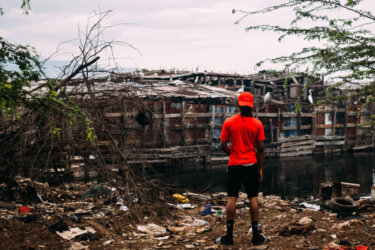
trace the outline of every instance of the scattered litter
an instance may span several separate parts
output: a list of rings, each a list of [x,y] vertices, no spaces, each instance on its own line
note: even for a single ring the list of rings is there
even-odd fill
[[[185,248],[189,249],[193,249],[196,247],[193,245],[189,244],[184,246],[186,247]]]
[[[212,213],[212,205],[210,204],[206,204],[203,211],[202,211],[201,215],[203,216],[208,215]]]
[[[173,194],[173,197],[179,201],[179,202],[184,203],[188,203],[190,202],[188,198],[180,194]]]
[[[19,209],[20,212],[24,212],[25,213],[30,212],[33,210],[29,207],[25,206],[20,206]]]
[[[91,213],[91,209],[80,209],[82,208],[78,209],[73,213],[77,214],[81,214],[82,215]]]
[[[105,241],[102,245],[104,246],[109,245],[115,241],[112,239],[110,240]]]
[[[299,204],[303,206],[306,208],[310,208],[314,210],[318,211],[320,210],[320,206],[315,204],[312,204],[307,202],[303,202]]]
[[[169,236],[165,236],[161,237],[155,237],[155,239],[160,241],[165,240],[167,240],[171,237]]]
[[[65,231],[69,229],[67,224],[65,222],[62,217],[59,217],[59,221],[56,223],[55,223],[48,227],[48,230],[53,233],[57,232],[61,232]]]
[[[83,243],[77,242],[73,242],[69,249],[67,250],[88,250],[89,248],[89,246],[85,245],[81,244]]]
[[[120,207],[120,210],[125,212],[130,210],[129,209],[127,206],[123,205]]]
[[[165,236],[167,233],[166,228],[163,227],[155,224],[150,223],[146,225],[138,225],[137,228],[138,231],[149,234],[156,236]]]
[[[56,232],[60,237],[66,240],[71,240],[75,238],[80,235],[82,235],[88,233],[88,231],[87,230],[83,230],[77,227],[73,227],[75,228],[70,228],[69,230],[61,232]]]
[[[106,188],[107,187],[101,186],[96,185],[91,188],[85,193],[81,196],[84,198],[96,198],[101,195],[108,195],[110,193],[110,189]]]
[[[71,220],[74,222],[79,223],[81,221],[81,217],[75,214],[74,213],[71,217]]]

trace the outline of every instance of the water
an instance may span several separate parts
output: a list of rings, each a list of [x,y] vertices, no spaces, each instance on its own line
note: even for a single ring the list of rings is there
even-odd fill
[[[321,182],[331,181],[332,182],[342,182],[360,183],[360,195],[370,195],[372,186],[374,182],[375,152],[357,152],[340,154],[302,157],[298,157],[286,159],[265,159],[263,172],[264,180],[260,187],[259,191],[267,195],[271,194],[280,196],[283,198],[290,198],[299,197],[304,198],[311,195],[316,196],[319,192],[319,186]],[[169,176],[169,182],[176,186],[183,187],[195,191],[226,192],[226,165],[217,165],[206,171],[200,168],[198,171],[188,171],[175,175]]]

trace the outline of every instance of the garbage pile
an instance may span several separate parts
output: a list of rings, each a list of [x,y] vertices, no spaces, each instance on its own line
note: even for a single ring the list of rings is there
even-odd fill
[[[157,199],[164,202],[162,210],[156,203],[147,210],[142,209],[149,205],[119,185],[115,187],[108,184],[67,184],[57,187],[51,187],[46,184],[19,177],[0,184],[0,237],[9,240],[0,242],[0,249],[19,248],[38,248],[91,249],[89,248],[134,249],[148,248],[157,249],[215,249],[219,247],[212,240],[225,233],[225,217],[226,193],[202,194],[181,191],[167,192]],[[270,238],[270,242],[253,249],[292,249],[296,248],[311,249],[368,249],[375,248],[375,217],[373,213],[375,206],[371,199],[361,199],[355,203],[357,209],[349,213],[334,212],[325,201],[312,197],[306,200],[300,199],[284,200],[277,196],[264,196],[260,194],[258,199],[260,206],[260,229]],[[236,203],[237,211],[234,232],[235,247],[251,249],[251,222],[249,205],[246,193],[240,193]]]

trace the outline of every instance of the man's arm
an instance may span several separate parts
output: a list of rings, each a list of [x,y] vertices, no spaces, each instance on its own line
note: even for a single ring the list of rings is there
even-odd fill
[[[221,149],[229,156],[231,152],[229,146],[228,147],[228,142],[226,142],[222,140],[220,141]]]
[[[261,141],[257,141],[257,153],[256,155],[258,164],[259,176],[259,181],[262,182],[263,178],[263,170],[264,152],[264,142],[262,139]]]

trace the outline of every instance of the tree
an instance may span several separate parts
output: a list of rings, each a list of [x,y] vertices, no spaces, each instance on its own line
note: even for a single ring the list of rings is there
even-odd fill
[[[375,98],[375,39],[374,35],[370,29],[374,27],[375,21],[375,16],[369,11],[361,9],[362,0],[288,0],[276,5],[255,11],[233,10],[233,12],[242,15],[236,23],[238,23],[254,15],[270,13],[275,14],[280,10],[289,9],[295,14],[288,26],[282,26],[275,24],[268,24],[253,25],[246,28],[247,31],[256,30],[276,32],[280,34],[279,42],[290,36],[297,36],[309,42],[315,41],[319,43],[319,46],[314,46],[306,47],[301,50],[288,55],[270,59],[272,63],[282,63],[287,71],[294,70],[304,71],[310,75],[315,76],[323,76],[335,79],[337,83],[334,88],[346,83],[358,83],[361,87],[344,96],[330,97],[331,99],[352,100],[362,96],[367,96],[366,104],[373,103]],[[261,66],[265,61],[261,61],[256,65]]]

